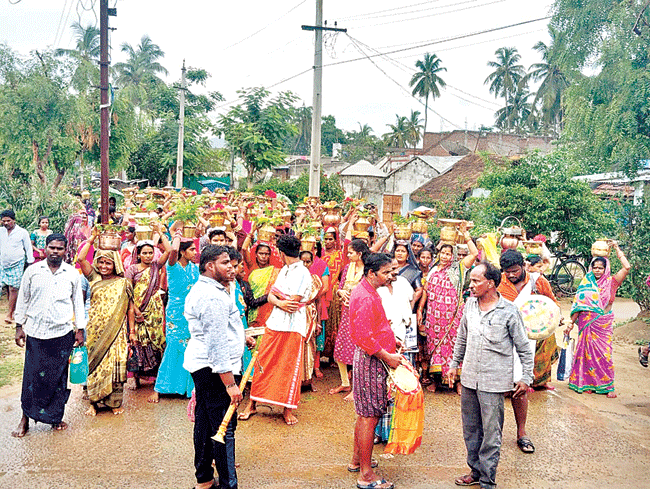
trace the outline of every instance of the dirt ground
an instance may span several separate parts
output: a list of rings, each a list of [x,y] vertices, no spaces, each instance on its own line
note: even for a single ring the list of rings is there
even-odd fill
[[[119,417],[103,413],[93,419],[83,415],[87,405],[78,386],[74,386],[65,417],[71,428],[64,432],[54,432],[40,423],[23,439],[14,439],[9,434],[20,418],[20,385],[14,384],[0,389],[0,488],[191,488],[194,482],[193,473],[192,425],[186,417],[187,400],[165,398],[157,405],[146,403],[151,387],[125,394],[125,413]],[[517,449],[514,418],[507,400],[503,443],[497,481],[501,488],[650,488],[650,369],[642,369],[637,360],[637,348],[626,335],[616,339],[614,357],[618,398],[609,400],[604,396],[574,393],[562,382],[554,381],[555,390],[535,392],[530,395],[528,433],[536,446],[536,453],[528,456]],[[317,382],[318,393],[303,393],[298,413],[299,423],[291,428],[282,423],[279,410],[262,406],[259,414],[237,427],[237,460],[241,465],[238,471],[241,488],[277,489],[294,488],[354,488],[357,479],[345,469],[350,457],[355,409],[339,396],[330,396],[326,391],[337,384],[338,370],[325,369],[325,378]],[[378,472],[401,488],[423,489],[452,488],[454,478],[467,472],[460,419],[460,398],[452,392],[425,393],[425,430],[422,445],[414,455],[381,458]],[[618,300],[615,310],[617,321],[627,321],[639,312],[630,301]],[[645,338],[650,338],[650,327],[645,324]],[[375,455],[379,455],[383,446],[377,445]]]

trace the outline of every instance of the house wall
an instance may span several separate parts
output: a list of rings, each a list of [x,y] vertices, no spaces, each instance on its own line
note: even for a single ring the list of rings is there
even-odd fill
[[[341,175],[340,179],[346,196],[357,198],[364,198],[368,202],[375,204],[378,208],[382,213],[383,201],[383,195],[385,193],[384,177],[360,176],[347,176]]]
[[[423,161],[418,158],[416,158],[404,166],[387,177],[385,183],[385,192],[389,194],[409,194],[435,177],[440,173]]]
[[[538,136],[531,136],[525,137],[512,134],[496,133],[486,133],[475,131],[463,131],[459,130],[445,133],[425,133],[423,141],[424,154],[439,156],[447,152],[437,144],[446,142],[460,145],[466,148],[471,152],[485,151],[504,156],[510,156],[525,153],[536,149],[544,153],[549,153],[554,149],[553,142],[555,138]]]

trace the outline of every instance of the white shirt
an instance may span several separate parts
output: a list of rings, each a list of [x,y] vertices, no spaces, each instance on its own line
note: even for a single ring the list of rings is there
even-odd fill
[[[301,302],[305,303],[308,301],[312,286],[312,278],[310,273],[301,260],[289,265],[285,265],[280,271],[273,287],[277,289],[287,296],[302,296]],[[275,306],[267,321],[266,326],[273,331],[286,332],[298,332],[305,338],[307,330],[306,308],[301,306],[296,313],[288,313]]]
[[[201,275],[197,283],[193,285],[185,301],[184,315],[187,320],[191,337],[185,351],[183,367],[191,373],[207,367],[217,374],[231,372],[235,375],[241,373],[242,357],[245,346],[245,339],[244,330],[239,311],[222,284],[208,277]]]
[[[26,259],[27,263],[30,264],[34,262],[33,250],[29,233],[22,227],[15,225],[10,234],[4,226],[0,226],[0,265],[4,268],[9,268],[17,264],[22,260]]]
[[[407,325],[411,322],[412,310],[410,302],[413,298],[414,293],[413,289],[407,280],[403,276],[398,276],[392,285],[393,289],[392,295],[388,287],[384,286],[378,288],[377,291],[382,300],[382,303],[386,314],[396,338],[403,342],[405,340]]]
[[[28,336],[40,339],[50,339],[63,336],[74,329],[73,319],[77,329],[85,329],[87,323],[82,292],[81,277],[77,270],[63,261],[59,267],[53,274],[45,259],[27,268],[23,275],[21,285],[18,294],[15,316],[16,324],[22,325],[24,332]]]

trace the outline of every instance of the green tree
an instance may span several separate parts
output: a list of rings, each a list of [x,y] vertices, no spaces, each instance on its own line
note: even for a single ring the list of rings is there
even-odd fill
[[[99,68],[98,63],[100,52],[100,36],[99,29],[95,26],[91,24],[84,27],[78,22],[74,22],[71,27],[75,38],[75,49],[55,49],[55,56],[66,56],[74,60],[76,66],[72,80],[72,85],[77,91],[82,92],[88,91],[88,89],[99,84]]]
[[[385,141],[372,134],[373,130],[369,125],[359,123],[359,131],[349,131],[345,133],[345,140],[343,148],[343,155],[346,160],[350,162],[356,162],[363,159],[374,163],[387,154],[387,145]]]
[[[409,139],[409,121],[407,117],[396,114],[396,124],[386,124],[390,128],[390,132],[384,134],[383,137],[387,145],[399,148],[407,148]]]
[[[594,240],[600,236],[614,234],[616,228],[614,216],[606,203],[596,197],[587,183],[573,180],[575,165],[571,163],[569,155],[563,152],[558,151],[543,157],[537,153],[530,155],[516,164],[500,167],[487,162],[485,172],[478,182],[478,186],[492,191],[487,198],[478,200],[473,211],[478,221],[487,226],[496,226],[507,216],[517,217],[530,236],[540,233],[550,236],[551,233],[557,233],[558,244],[587,255]]]
[[[415,65],[418,70],[412,77],[409,84],[413,88],[412,95],[425,99],[425,114],[423,132],[426,132],[428,117],[428,104],[429,96],[434,100],[440,97],[440,88],[445,87],[447,83],[440,77],[440,73],[448,70],[441,66],[441,61],[436,54],[425,53],[423,60],[417,60]]]
[[[510,130],[510,116],[508,113],[508,105],[511,95],[516,92],[517,87],[521,80],[525,75],[525,70],[523,66],[519,64],[521,57],[516,48],[512,47],[503,47],[495,50],[496,61],[490,61],[486,64],[495,70],[485,79],[484,84],[490,84],[489,89],[490,93],[494,93],[495,97],[503,97],[505,102],[505,113],[506,129]]]
[[[571,70],[565,67],[566,47],[563,36],[553,27],[549,27],[549,34],[552,40],[548,45],[541,41],[535,44],[533,48],[540,54],[542,61],[530,66],[528,77],[540,83],[532,103],[536,111],[539,103],[540,122],[547,132],[559,135],[562,127],[563,111],[562,101],[565,90],[570,84],[570,77],[575,77],[575,70]]]
[[[631,2],[595,0],[591,2],[579,2],[575,0],[556,0],[551,24],[565,39],[567,58],[577,70],[594,64],[597,72],[590,76],[583,76],[566,90],[564,98],[565,123],[561,142],[573,152],[574,158],[583,162],[583,171],[591,173],[601,171],[623,171],[631,175],[636,173],[642,166],[644,160],[650,159],[650,37],[646,34],[637,35],[630,31],[641,11],[639,2]],[[646,21],[650,14],[646,11]]]
[[[258,184],[253,187],[253,192],[259,195],[270,189],[286,196],[292,201],[294,210],[298,204],[303,202],[304,198],[308,196],[309,186],[309,173],[306,169],[297,179],[284,181],[274,178],[266,182]],[[321,173],[319,197],[323,202],[332,200],[341,202],[345,199],[345,194],[341,184],[339,176],[335,174],[328,177]]]
[[[422,120],[420,117],[421,113],[419,111],[415,111],[411,110],[410,118],[409,116],[407,123],[408,142],[414,149],[421,139],[422,135],[421,130],[423,129]]]
[[[506,107],[499,109],[495,114],[495,126],[502,130],[513,128],[518,135],[526,132],[530,129],[534,130],[536,126],[536,122],[533,113],[533,104],[529,102],[531,96],[525,83],[523,78],[518,85],[515,92],[509,94],[509,99]]]
[[[297,97],[290,92],[282,92],[270,99],[270,92],[263,88],[252,88],[237,91],[243,102],[231,108],[228,113],[219,117],[217,132],[224,135],[230,148],[244,160],[248,175],[248,187],[252,188],[258,173],[262,170],[285,164],[285,154],[282,150],[283,143],[287,137],[296,133],[297,129],[292,122],[293,104]]]
[[[322,117],[321,134],[321,153],[331,157],[334,143],[344,143],[346,139],[342,130],[336,126],[336,118],[332,115]]]

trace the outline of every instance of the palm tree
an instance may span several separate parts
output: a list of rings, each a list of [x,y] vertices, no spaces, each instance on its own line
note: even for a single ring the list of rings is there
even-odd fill
[[[362,125],[360,124],[362,123],[358,122],[360,129],[358,133],[359,138],[364,139],[369,137],[373,131],[373,129],[367,124]]]
[[[485,80],[484,84],[490,84],[489,91],[495,94],[495,98],[499,97],[503,97],[505,102],[505,122],[509,124],[510,120],[508,113],[508,104],[510,100],[510,95],[515,92],[520,81],[525,75],[525,70],[523,66],[517,63],[520,61],[521,57],[516,48],[512,47],[502,47],[495,51],[497,61],[489,61],[487,65],[495,69]],[[510,129],[508,124],[506,129]]]
[[[422,124],[422,120],[420,117],[421,113],[419,111],[415,111],[411,110],[410,117],[407,122],[407,142],[411,144],[414,149],[421,139],[421,134],[420,132],[423,128]]]
[[[441,66],[441,61],[436,54],[425,53],[423,60],[416,61],[415,65],[418,70],[412,77],[408,85],[413,87],[412,94],[414,96],[425,98],[424,128],[423,132],[426,132],[428,117],[428,99],[430,95],[433,101],[440,96],[440,88],[445,87],[447,83],[438,75],[443,71],[447,71],[447,69]]]
[[[97,85],[99,73],[97,63],[100,53],[100,33],[98,28],[92,24],[84,28],[78,21],[71,25],[76,41],[75,49],[64,49],[60,48],[55,50],[55,56],[67,56],[75,60],[77,64],[73,78],[73,86],[80,91],[82,91],[93,85]]]
[[[562,125],[563,114],[562,109],[562,96],[564,91],[570,83],[565,71],[561,67],[563,58],[566,54],[566,47],[563,37],[553,28],[549,26],[549,34],[552,40],[548,46],[540,40],[533,48],[541,55],[542,62],[531,65],[529,75],[533,80],[541,82],[532,104],[535,109],[541,101],[540,118],[545,127],[551,127],[558,135]]]
[[[128,55],[128,61],[114,64],[118,74],[117,82],[123,86],[133,85],[139,86],[147,82],[154,82],[161,81],[157,75],[162,74],[168,75],[167,71],[157,60],[164,57],[164,53],[158,45],[153,43],[149,36],[145,35],[141,38],[140,44],[135,48],[128,43],[123,43],[120,50]]]
[[[393,147],[404,148],[408,148],[409,128],[409,123],[408,118],[404,116],[400,116],[396,114],[396,125],[387,124],[391,130],[390,132],[383,135],[383,137],[388,145]]]
[[[503,108],[499,109],[495,114],[495,124],[499,129],[510,128],[514,128],[518,134],[535,129],[536,122],[533,116],[533,104],[528,101],[532,95],[529,91],[526,82],[526,78],[522,78],[514,93],[511,93],[507,105]]]

